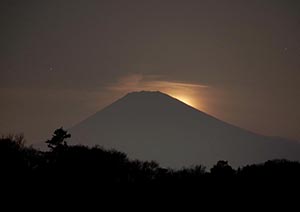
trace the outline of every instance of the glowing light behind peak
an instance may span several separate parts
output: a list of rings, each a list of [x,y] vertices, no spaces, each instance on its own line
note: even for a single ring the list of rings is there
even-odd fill
[[[199,84],[195,84],[186,82],[159,80],[160,76],[147,76],[140,74],[132,74],[134,75],[129,75],[119,79],[118,83],[111,84],[107,86],[108,89],[117,92],[122,92],[123,94],[134,91],[146,90],[153,91],[160,91],[169,95],[174,98],[175,98],[184,103],[200,110],[205,110],[205,104],[203,104],[204,99],[202,98],[203,96],[204,89],[208,88],[208,86]]]
[[[175,98],[188,105],[196,108],[197,106],[195,99],[194,101],[192,97],[185,95],[171,95],[171,94],[169,95]]]

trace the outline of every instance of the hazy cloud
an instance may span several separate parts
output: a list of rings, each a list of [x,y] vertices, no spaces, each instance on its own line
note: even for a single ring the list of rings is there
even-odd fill
[[[189,83],[187,82],[183,82],[171,81],[161,80],[162,76],[156,75],[133,74],[132,74],[121,77],[117,81],[117,82],[110,84],[106,87],[106,89],[114,91],[118,91],[127,92],[143,90],[156,90],[164,92],[164,91],[174,89],[178,89],[178,90],[182,89],[186,90],[187,89],[191,89],[208,88],[208,86],[206,85]]]

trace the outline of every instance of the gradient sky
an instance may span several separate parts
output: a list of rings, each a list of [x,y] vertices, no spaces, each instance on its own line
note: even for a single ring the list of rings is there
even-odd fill
[[[0,4],[0,133],[24,132],[30,144],[49,138],[53,130],[61,126],[68,128],[129,92],[142,89],[159,90],[186,101],[198,108],[221,119],[247,129],[263,134],[280,136],[300,140],[300,0],[294,0],[192,0],[153,1],[145,0],[105,0],[59,0],[42,1],[38,0],[2,0]]]

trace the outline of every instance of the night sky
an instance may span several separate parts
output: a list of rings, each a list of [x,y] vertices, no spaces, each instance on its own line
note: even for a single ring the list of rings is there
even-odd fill
[[[24,133],[29,142],[36,143],[49,138],[53,130],[61,126],[69,128],[129,92],[137,90],[161,90],[192,105],[201,110],[228,122],[261,134],[280,136],[300,140],[300,0],[206,0],[182,1],[119,0],[115,1],[87,0],[51,0],[47,1],[35,0],[1,0],[0,8],[0,133]]]

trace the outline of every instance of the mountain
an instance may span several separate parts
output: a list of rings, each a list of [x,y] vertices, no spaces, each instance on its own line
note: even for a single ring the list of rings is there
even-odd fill
[[[232,125],[213,117],[161,92],[142,91],[130,93],[70,129],[72,136],[72,142],[77,144],[92,145],[98,145],[108,148],[113,148],[127,153],[129,157],[144,160],[154,160],[166,167],[179,168],[183,166],[188,166],[200,164],[210,167],[219,160],[228,160],[231,165],[235,167],[256,163],[263,162],[270,159],[279,159],[283,158],[291,160],[300,160],[300,143],[296,142],[259,135]]]

